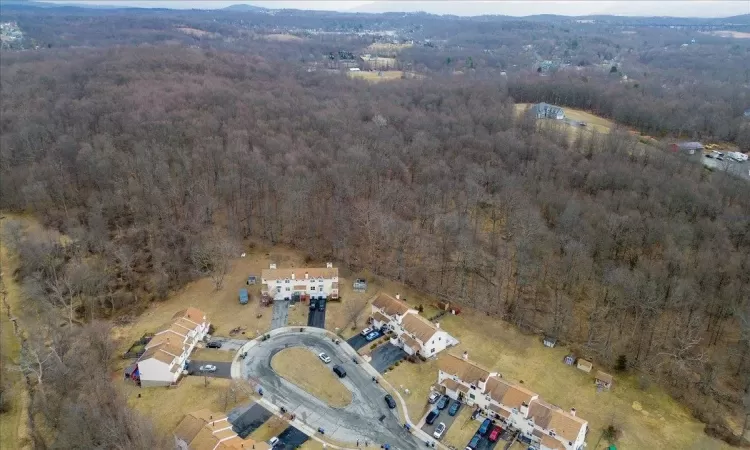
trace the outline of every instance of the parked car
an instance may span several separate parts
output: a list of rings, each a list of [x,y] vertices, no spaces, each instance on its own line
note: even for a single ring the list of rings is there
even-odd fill
[[[212,342],[208,342],[206,345],[207,348],[215,348],[217,349],[222,347],[222,343],[219,341],[211,341]]]
[[[475,434],[468,445],[465,450],[476,450],[477,447],[480,441],[481,437],[479,434]]]
[[[343,378],[346,376],[346,372],[344,368],[338,365],[334,365],[333,367],[333,371],[339,378]]]
[[[312,312],[316,308],[317,304],[315,299],[310,299],[309,308]]]
[[[436,408],[430,412],[426,418],[426,423],[432,425],[440,414],[440,410]]]
[[[386,394],[384,398],[386,403],[390,409],[392,409],[396,408],[396,403],[393,397],[389,394]]]
[[[319,299],[318,304],[318,310],[320,311],[324,311],[325,309],[325,300],[323,299]]]
[[[437,403],[437,408],[441,410],[445,409],[448,405],[450,401],[449,397],[443,395]]]
[[[457,413],[460,407],[460,402],[456,401],[451,404],[451,405],[448,412],[450,416],[455,416]]]
[[[240,289],[239,294],[239,300],[240,304],[247,304],[249,301],[249,297],[247,289]]]
[[[361,335],[363,336],[367,336],[369,334],[373,331],[375,331],[372,328],[368,327],[361,331]]]
[[[478,434],[483,435],[486,433],[491,425],[491,420],[489,419],[485,419],[478,431]]]
[[[380,334],[376,331],[374,331],[365,336],[365,337],[367,341],[372,341],[378,337],[379,335]]]
[[[269,439],[268,443],[271,447],[273,449],[280,441],[278,437],[271,437],[273,438]]]
[[[431,404],[433,404],[440,398],[441,394],[435,391],[434,391],[429,394],[428,402]]]
[[[321,360],[322,361],[327,364],[331,362],[331,358],[325,353],[321,353],[318,355]]]
[[[492,442],[496,442],[498,439],[502,430],[499,426],[495,426],[490,433],[489,437],[487,438]]]
[[[446,429],[446,427],[445,423],[440,422],[438,425],[435,429],[433,436],[437,439],[441,439]]]
[[[217,368],[216,366],[212,365],[208,364],[210,365],[203,365],[199,367],[199,371],[202,372],[216,372]]]

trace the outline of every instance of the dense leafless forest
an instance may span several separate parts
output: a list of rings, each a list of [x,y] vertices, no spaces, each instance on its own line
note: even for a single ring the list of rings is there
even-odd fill
[[[593,110],[655,135],[709,137],[733,141],[747,150],[750,138],[740,117],[748,99],[747,82],[718,77],[663,90],[671,69],[655,67],[639,87],[612,80],[610,72],[585,78],[555,74],[535,81],[521,73],[504,78],[494,76],[499,68],[475,56],[477,67],[458,78],[435,66],[426,79],[373,85],[322,71],[303,71],[305,54],[336,49],[332,42],[270,43],[249,38],[239,50],[235,44],[141,43],[137,46],[98,45],[94,48],[43,48],[34,52],[2,53],[1,209],[31,213],[72,238],[77,245],[21,239],[10,229],[4,233],[16,246],[23,263],[17,275],[31,299],[65,308],[70,323],[95,322],[78,331],[59,331],[60,350],[43,363],[75,371],[76,364],[105,364],[111,351],[100,319],[138,311],[197,276],[194,254],[251,237],[294,246],[316,259],[332,258],[351,268],[367,268],[420,289],[510,321],[523,329],[555,335],[610,366],[639,372],[663,385],[707,423],[711,433],[736,441],[724,420],[727,413],[742,417],[743,393],[750,391],[750,198],[747,183],[653,147],[645,147],[628,133],[587,134],[571,142],[565,130],[514,114],[514,102],[544,100]],[[36,405],[61,433],[51,448],[95,448],[105,417],[124,425],[123,436],[137,448],[156,438],[113,399],[111,412],[81,406],[91,399],[76,396],[95,381],[59,376],[38,389]],[[88,424],[90,445],[72,445],[67,431],[82,424],[52,421],[68,407],[84,413],[58,416]],[[88,333],[99,348],[78,362],[73,333]],[[42,343],[29,343],[26,353],[39,356],[44,352]],[[410,50],[414,66],[431,47]],[[729,59],[737,67],[750,72],[746,59]],[[748,45],[729,51],[747,56]],[[342,37],[343,47],[359,41]],[[113,394],[101,382],[102,396]],[[692,81],[700,73],[685,71]]]

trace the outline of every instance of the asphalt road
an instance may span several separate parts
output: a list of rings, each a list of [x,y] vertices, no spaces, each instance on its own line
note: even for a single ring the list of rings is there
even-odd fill
[[[228,415],[228,420],[232,425],[235,432],[243,439],[250,435],[254,431],[271,418],[273,414],[258,403],[253,402],[252,404],[238,407],[232,410]]]
[[[195,376],[204,376],[215,378],[231,378],[231,362],[223,362],[205,361],[191,360],[188,366],[188,374]],[[218,369],[214,372],[200,372],[199,368],[204,365],[214,365]]]
[[[450,429],[461,409],[460,407],[458,411],[455,416],[450,416],[448,413],[450,407],[455,401],[451,399],[445,409],[441,410],[440,414],[434,423],[431,425],[425,423],[422,427],[422,430],[426,432],[432,436],[436,428],[440,422],[444,422],[446,426],[446,430],[442,437],[445,437],[445,435]],[[433,408],[430,408],[429,413]],[[436,405],[430,405],[434,407]]]
[[[416,450],[425,444],[404,429],[398,418],[397,411],[389,409],[384,401],[385,392],[379,384],[374,383],[371,376],[360,366],[354,363],[342,347],[326,337],[304,333],[288,332],[274,337],[250,348],[246,359],[241,362],[242,378],[253,378],[259,382],[264,391],[264,398],[280,407],[284,407],[313,429],[323,428],[326,434],[334,439],[349,442],[368,440],[372,443],[380,445],[387,443],[398,450]],[[276,353],[287,347],[304,347],[316,354],[326,352],[332,359],[330,366],[336,364],[343,365],[348,375],[340,380],[352,393],[352,403],[342,408],[333,408],[280,376],[271,368],[271,360]],[[381,415],[385,416],[382,422],[378,420]]]
[[[281,328],[287,326],[288,318],[288,308],[291,301],[289,300],[281,300],[273,302],[273,309],[272,316],[271,329]]]
[[[325,300],[316,300],[316,306],[315,310],[309,310],[309,306],[307,306],[309,311],[308,320],[307,325],[312,327],[325,328],[325,318],[327,307],[327,301]],[[318,305],[323,301],[325,306],[323,311],[320,311]]]
[[[389,343],[386,343],[373,350],[370,356],[372,359],[370,363],[378,372],[382,373],[396,362],[406,358],[407,355],[405,351],[394,345]]]

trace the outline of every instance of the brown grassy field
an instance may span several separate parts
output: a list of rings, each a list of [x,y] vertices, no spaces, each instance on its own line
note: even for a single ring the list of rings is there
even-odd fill
[[[743,39],[750,39],[750,33],[744,32],[735,31],[727,30],[719,30],[715,31],[705,32],[707,34],[711,34],[715,36],[730,38]]]
[[[448,430],[442,440],[444,444],[453,446],[457,448],[464,448],[476,432],[479,424],[479,422],[471,420],[472,408],[464,407],[459,412],[454,422]]]
[[[269,41],[288,42],[300,42],[304,40],[304,39],[298,36],[289,34],[268,34],[262,36]]]
[[[188,35],[196,37],[203,37],[214,38],[220,36],[216,33],[210,32],[194,28],[186,27],[178,27],[177,30],[182,32]]]
[[[408,48],[412,46],[412,44],[402,44],[380,43],[373,43],[366,48],[367,52],[375,54],[393,56],[397,54],[402,50]]]
[[[183,378],[175,388],[160,387],[152,388],[139,388],[135,384],[120,379],[120,371],[113,375],[114,381],[127,399],[130,406],[152,420],[157,429],[164,433],[170,433],[187,413],[206,408],[216,412],[225,412],[237,405],[247,401],[250,397],[243,392],[239,392],[236,398],[229,398],[226,402],[226,394],[231,385],[231,380],[215,378],[208,378],[208,383],[206,387],[204,378],[199,376],[190,376]]]
[[[272,359],[271,366],[279,375],[331,406],[337,408],[342,408],[351,403],[352,397],[351,393],[331,370],[331,366],[323,363],[316,354],[306,348],[290,348],[279,351]]]
[[[203,348],[196,348],[193,352],[190,358],[194,360],[203,361],[231,362],[236,354],[236,352],[217,349]]]
[[[389,71],[362,71],[348,72],[348,75],[353,78],[358,78],[373,82],[390,81],[401,79],[403,72],[401,71],[391,70]]]
[[[570,127],[571,130],[576,131],[588,131],[595,130],[601,133],[607,133],[617,125],[611,120],[586,112],[586,111],[564,107],[566,119],[570,119],[575,121],[588,123],[586,127]],[[517,103],[515,106],[517,114],[520,114],[533,105],[529,103]]]

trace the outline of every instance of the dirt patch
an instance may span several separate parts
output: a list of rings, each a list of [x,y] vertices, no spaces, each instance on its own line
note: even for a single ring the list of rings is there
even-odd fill
[[[373,82],[389,81],[398,80],[402,78],[403,72],[401,71],[389,70],[391,71],[376,71],[360,71],[348,72],[348,75],[353,78],[358,78]]]
[[[284,42],[300,42],[305,40],[299,36],[288,34],[269,34],[262,36],[267,40],[271,41]]]
[[[177,30],[191,36],[198,37],[215,38],[219,37],[219,34],[198,29],[194,28],[186,27],[177,27],[176,30]]]
[[[715,36],[728,38],[745,39],[750,39],[750,33],[746,32],[733,31],[729,30],[719,30],[715,31],[705,32],[706,34],[710,34]]]
[[[323,364],[315,353],[303,348],[289,348],[281,351],[274,356],[271,362],[272,368],[281,376],[332,407],[339,408],[344,407],[351,403],[352,397],[351,393],[331,370],[331,366]]]

